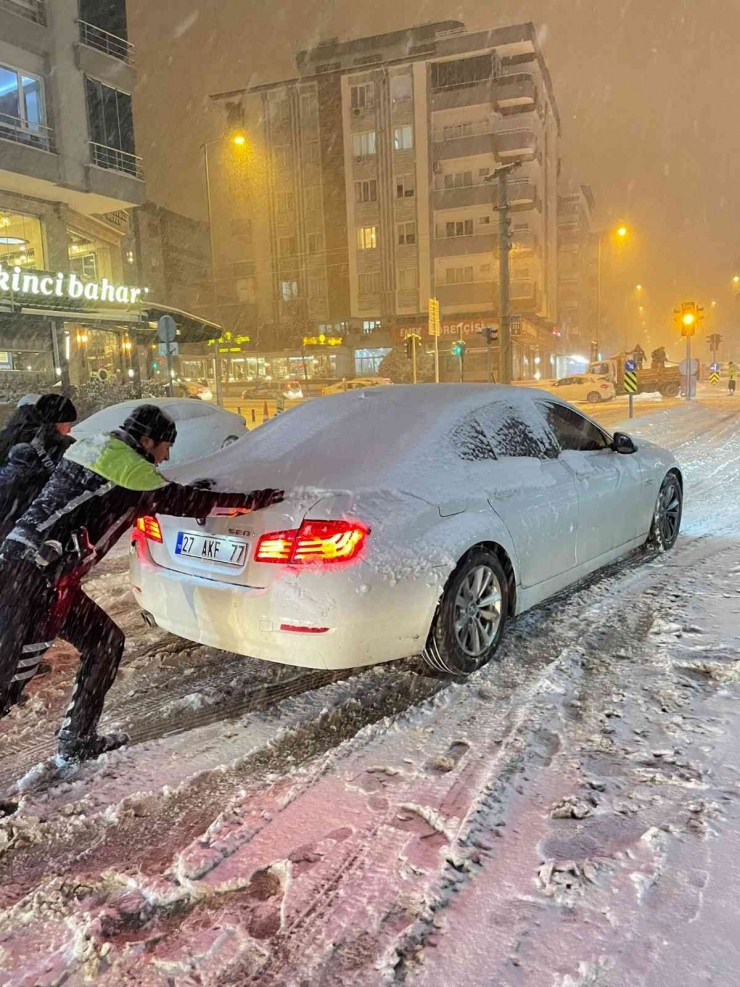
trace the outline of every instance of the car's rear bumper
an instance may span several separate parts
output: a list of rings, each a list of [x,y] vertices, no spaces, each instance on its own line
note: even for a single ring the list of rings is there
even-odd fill
[[[181,573],[154,564],[143,545],[132,553],[131,574],[134,595],[139,606],[153,617],[158,626],[188,640],[267,661],[313,668],[334,669],[364,666],[416,655],[423,649],[437,604],[438,591],[427,579],[396,585],[361,563],[343,571],[312,573],[288,573],[268,589],[252,588]],[[307,628],[300,632],[284,628]]]

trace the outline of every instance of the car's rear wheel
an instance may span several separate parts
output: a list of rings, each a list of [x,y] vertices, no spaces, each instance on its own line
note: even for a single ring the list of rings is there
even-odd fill
[[[680,392],[680,385],[675,382],[664,385],[661,390],[662,396],[668,398],[677,398]]]
[[[486,664],[495,654],[503,633],[508,609],[508,581],[500,560],[489,548],[472,549],[463,559],[449,580],[436,615],[423,656],[427,664],[439,671],[460,675],[469,674]]]
[[[598,391],[593,391],[588,393],[587,398],[587,402],[595,404],[601,402],[601,396]]]
[[[656,551],[667,551],[673,548],[678,537],[682,516],[683,494],[680,481],[677,475],[671,471],[664,479],[657,500],[650,532],[647,543],[647,547]]]

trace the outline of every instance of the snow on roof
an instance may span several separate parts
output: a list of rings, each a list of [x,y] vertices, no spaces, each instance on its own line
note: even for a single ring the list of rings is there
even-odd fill
[[[463,473],[463,461],[453,454],[453,431],[467,413],[498,402],[514,408],[526,419],[533,419],[533,394],[529,389],[488,385],[443,385],[430,384],[365,389],[308,401],[273,419],[232,445],[194,466],[175,470],[176,478],[186,482],[205,476],[212,477],[221,489],[258,488],[262,486],[352,490],[391,487],[413,491],[413,485],[434,479],[450,469]]]

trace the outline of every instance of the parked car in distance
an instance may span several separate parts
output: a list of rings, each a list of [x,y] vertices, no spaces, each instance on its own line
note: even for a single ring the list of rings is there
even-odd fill
[[[190,482],[205,474],[224,490],[282,486],[285,501],[252,513],[217,511],[205,520],[161,515],[141,518],[134,535],[130,574],[134,594],[147,619],[186,639],[264,660],[323,669],[346,668],[421,655],[435,669],[460,674],[474,671],[493,657],[507,621],[644,544],[668,551],[679,537],[683,492],[682,474],[671,452],[621,433],[611,434],[570,405],[539,389],[465,384],[426,384],[357,390],[325,401],[306,401],[258,428],[249,438],[203,462],[172,471],[177,481]]]
[[[522,382],[528,386],[549,391],[564,400],[570,402],[582,402],[596,404],[616,398],[616,389],[612,380],[607,375],[587,374],[579,374],[558,379]]]
[[[343,393],[367,388],[392,385],[392,380],[388,378],[372,377],[367,377],[363,378],[357,378],[338,381],[337,383],[327,387],[322,390],[322,395],[327,395]]]
[[[210,402],[214,400],[214,395],[209,385],[205,382],[192,381],[181,378],[176,383],[180,385],[185,396],[191,397]]]
[[[169,465],[177,465],[203,458],[229,445],[248,433],[243,417],[227,411],[214,404],[185,397],[137,399],[113,405],[94,414],[74,426],[71,434],[77,439],[100,433],[106,433],[120,427],[134,408],[142,404],[154,404],[166,411],[176,422],[178,435],[171,451]]]
[[[243,389],[242,400],[276,400],[280,399],[289,400],[300,400],[304,397],[301,383],[295,380],[259,380],[250,383]]]

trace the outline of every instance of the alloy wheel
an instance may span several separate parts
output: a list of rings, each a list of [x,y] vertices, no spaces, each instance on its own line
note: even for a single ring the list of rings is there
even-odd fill
[[[678,535],[681,515],[681,495],[678,482],[674,477],[670,477],[665,480],[659,496],[656,512],[656,520],[660,535],[661,544],[671,546],[675,541]]]
[[[502,602],[502,590],[497,575],[488,565],[482,564],[471,569],[461,584],[455,601],[453,615],[455,639],[465,654],[473,658],[479,658],[491,647],[496,637],[501,620]]]

